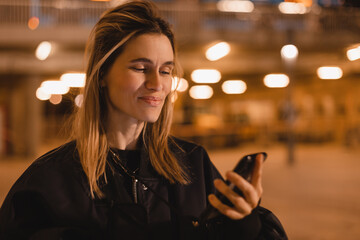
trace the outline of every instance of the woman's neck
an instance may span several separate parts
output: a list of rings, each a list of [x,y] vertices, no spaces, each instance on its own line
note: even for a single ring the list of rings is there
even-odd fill
[[[109,145],[112,147],[120,149],[130,149],[128,150],[136,149],[139,137],[144,126],[144,122],[131,118],[122,114],[110,114],[107,121],[106,128],[106,134]]]

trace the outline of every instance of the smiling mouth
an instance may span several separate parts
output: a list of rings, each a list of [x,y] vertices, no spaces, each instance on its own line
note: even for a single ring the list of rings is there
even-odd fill
[[[155,107],[161,105],[163,100],[161,99],[163,98],[151,96],[142,96],[144,97],[139,97],[139,99],[148,104]]]

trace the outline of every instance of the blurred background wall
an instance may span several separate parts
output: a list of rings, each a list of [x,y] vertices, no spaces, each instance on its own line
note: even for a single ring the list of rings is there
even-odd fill
[[[175,105],[173,134],[199,142],[210,148],[232,147],[247,142],[271,143],[292,140],[303,143],[317,143],[332,142],[350,147],[358,146],[360,142],[360,101],[358,97],[360,90],[359,78],[360,74],[359,54],[360,48],[360,14],[357,2],[334,0],[305,0],[291,1],[269,0],[237,1],[197,0],[166,0],[156,2],[162,13],[172,24],[176,33],[180,61],[184,70],[184,77],[181,81]],[[63,128],[59,127],[76,106],[73,101],[78,95],[82,80],[70,75],[70,87],[61,92],[63,87],[57,85],[47,88],[48,93],[41,92],[44,81],[51,80],[64,84],[63,73],[83,73],[85,64],[84,49],[89,32],[103,11],[120,1],[58,0],[0,0],[0,155],[35,155],[43,142],[64,137]],[[290,45],[288,51],[289,57],[280,54],[284,45]],[[206,50],[218,43],[217,48],[212,50],[213,56],[206,56]],[[324,70],[329,76],[319,76],[320,67],[333,67]],[[277,79],[264,81],[267,74],[283,74],[273,76]],[[210,69],[216,73],[196,72],[199,69]],[[233,83],[226,80],[238,80]]]
[[[333,183],[341,182],[346,192],[330,192],[340,199],[355,199],[359,181],[358,173],[359,168],[360,124],[360,15],[359,0],[295,0],[291,1],[273,0],[157,0],[157,4],[162,15],[170,21],[176,34],[179,59],[184,71],[183,79],[173,79],[178,85],[174,115],[173,134],[204,145],[210,152],[221,171],[231,168],[240,155],[239,149],[248,151],[268,149],[277,159],[268,172],[270,192],[281,194],[302,184],[302,180],[307,179],[304,189],[311,186],[310,179],[320,179],[314,171],[314,161],[318,170],[328,169],[319,188],[326,189],[329,177],[338,174],[335,170],[346,166]],[[85,44],[91,29],[103,12],[122,1],[58,0],[0,0],[0,159],[8,163],[15,159],[33,159],[53,147],[66,141],[69,116],[81,101],[81,88],[84,84]],[[295,239],[339,239],[338,235],[318,235],[327,237],[307,238],[300,234],[302,228],[295,229],[299,222],[287,215],[286,201],[279,203],[277,196],[269,195],[268,202],[282,213]],[[360,222],[360,205],[340,200],[335,205],[347,205],[352,210],[352,227]],[[14,170],[6,185],[6,191],[21,172]],[[359,231],[352,229],[352,237],[342,239],[357,239]],[[3,173],[13,171],[6,165],[1,165]],[[28,163],[22,165],[17,163],[13,167],[23,170]],[[284,199],[290,202],[298,198],[296,194]],[[288,176],[285,180],[279,176]]]

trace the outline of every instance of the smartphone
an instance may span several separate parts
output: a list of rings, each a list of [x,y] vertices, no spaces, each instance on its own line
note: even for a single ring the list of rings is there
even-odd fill
[[[254,168],[255,164],[256,156],[260,154],[263,155],[263,160],[264,162],[267,157],[267,153],[263,152],[258,152],[260,153],[255,153],[247,155],[241,158],[233,170],[233,171],[237,173],[245,179],[250,182],[251,182],[252,175]],[[203,222],[214,218],[222,214],[216,209],[209,204],[209,205],[201,215],[200,217],[200,221]],[[230,205],[228,206],[233,206],[233,205],[225,196],[218,192],[215,195],[225,204]],[[243,196],[243,194],[235,185],[228,181],[225,181],[233,191],[242,196]]]

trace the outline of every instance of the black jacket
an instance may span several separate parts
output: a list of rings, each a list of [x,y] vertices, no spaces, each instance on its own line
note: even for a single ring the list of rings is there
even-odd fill
[[[271,212],[266,212],[267,220],[261,214],[265,209],[258,207],[247,217],[239,221],[233,221],[225,217],[220,218],[214,223],[203,224],[199,225],[197,220],[208,204],[207,196],[215,191],[213,180],[221,177],[203,148],[195,144],[176,139],[176,144],[172,144],[172,149],[183,166],[188,169],[191,179],[191,183],[187,185],[171,184],[156,173],[150,164],[146,151],[142,148],[141,155],[140,168],[137,178],[135,193],[130,195],[123,183],[131,178],[120,168],[114,163],[110,154],[107,159],[109,163],[106,170],[106,179],[101,179],[100,184],[106,197],[102,199],[90,198],[89,184],[80,164],[75,142],[68,143],[47,153],[35,161],[16,182],[8,194],[0,210],[0,239],[225,239],[229,236],[238,236],[238,239],[266,239],[266,235],[275,232],[286,239],[285,233]],[[274,229],[272,225],[279,226],[280,230]]]

